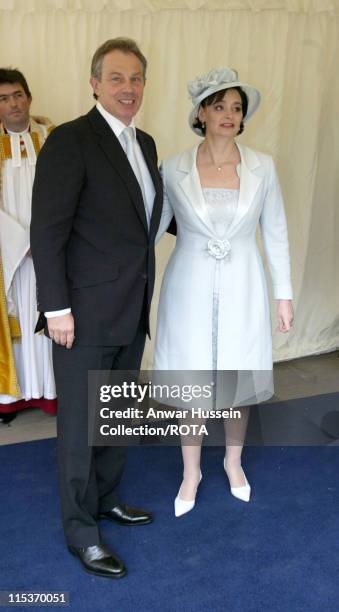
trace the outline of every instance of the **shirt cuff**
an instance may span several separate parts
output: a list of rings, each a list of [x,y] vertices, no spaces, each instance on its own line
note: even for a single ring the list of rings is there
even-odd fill
[[[66,308],[66,309],[59,310],[46,312],[44,314],[46,318],[51,318],[53,317],[65,315],[71,313],[71,309],[70,308]]]

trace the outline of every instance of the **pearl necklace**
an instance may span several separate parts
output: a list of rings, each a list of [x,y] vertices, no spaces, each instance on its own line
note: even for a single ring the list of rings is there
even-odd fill
[[[220,165],[214,164],[218,172],[221,172],[222,168],[222,167],[224,164],[233,165],[231,162],[222,162]],[[239,162],[235,164],[235,169],[236,173],[240,178],[240,172],[239,167],[240,169],[240,163],[242,162]]]
[[[220,165],[219,165],[214,162],[213,163],[216,167],[218,172],[220,172],[222,170],[222,166],[225,165],[233,165],[232,162],[226,161],[222,162],[221,161]]]
[[[234,165],[237,167],[239,162],[235,163],[229,160],[225,160],[219,163],[216,163],[213,158],[211,153],[208,149],[207,151],[211,161],[211,164],[216,168],[218,172],[221,172],[223,168],[224,165]]]
[[[219,164],[215,162],[210,153],[210,156],[212,163],[216,168],[218,172],[221,172],[223,166],[226,165],[234,165],[232,161],[228,160],[223,161],[219,163]]]

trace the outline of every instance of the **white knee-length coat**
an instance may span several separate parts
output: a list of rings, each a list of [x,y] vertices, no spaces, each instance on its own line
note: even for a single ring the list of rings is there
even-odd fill
[[[216,235],[208,214],[196,165],[197,146],[163,161],[162,171],[166,197],[158,238],[165,231],[173,214],[177,223],[177,241],[163,277],[158,313],[154,367],[158,370],[212,370],[212,319],[213,293],[217,283],[219,287],[217,362],[217,370],[272,370],[272,346],[270,312],[267,287],[263,264],[256,240],[256,230],[259,223],[276,299],[291,299],[292,295],[287,227],[281,192],[273,160],[270,156],[237,144],[241,157],[239,202],[233,221],[222,240]]]

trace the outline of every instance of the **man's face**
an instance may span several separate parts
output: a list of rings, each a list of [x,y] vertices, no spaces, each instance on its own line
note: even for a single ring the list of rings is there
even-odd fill
[[[5,128],[11,131],[19,132],[27,128],[29,121],[29,111],[31,103],[31,97],[28,97],[23,88],[19,83],[4,83],[0,85],[0,121],[4,124]]]
[[[113,50],[104,57],[102,65],[101,81],[92,76],[90,81],[98,100],[106,110],[125,124],[129,125],[141,106],[145,82],[143,71],[143,67],[139,59],[132,53],[125,53],[119,50]]]

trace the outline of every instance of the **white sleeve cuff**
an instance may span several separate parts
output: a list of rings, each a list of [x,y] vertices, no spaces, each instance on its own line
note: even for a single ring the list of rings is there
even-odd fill
[[[46,318],[57,317],[55,316],[60,316],[71,313],[71,309],[70,308],[66,308],[66,309],[59,310],[46,312],[44,314]]]
[[[286,284],[274,285],[273,286],[273,290],[274,298],[277,300],[281,299],[292,300],[293,298],[293,292],[291,284],[287,283]]]

